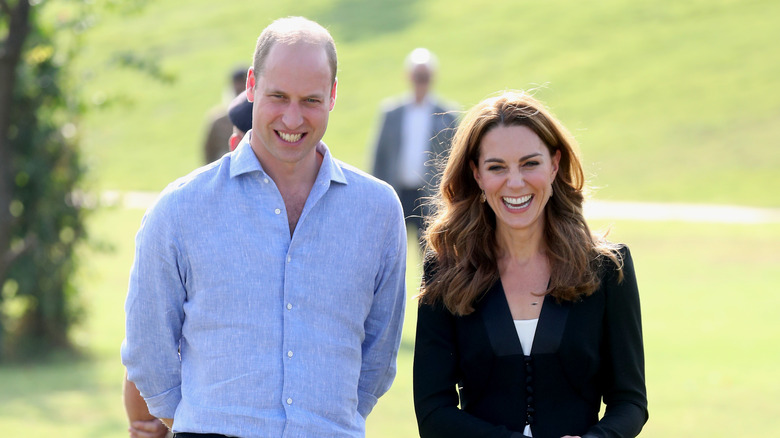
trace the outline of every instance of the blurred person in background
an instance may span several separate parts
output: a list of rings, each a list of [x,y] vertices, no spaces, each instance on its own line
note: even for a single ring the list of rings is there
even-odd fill
[[[163,422],[150,414],[146,403],[133,383],[129,381],[125,375],[123,390],[124,405],[130,425],[128,430],[131,438],[170,438],[174,435]],[[233,152],[244,135],[251,129],[252,119],[252,103],[247,100],[246,91],[242,91],[239,95],[235,97],[228,107],[228,116],[233,128],[228,144],[229,150]]]
[[[378,178],[388,182],[397,192],[401,201],[407,223],[415,227],[420,238],[424,225],[424,219],[429,213],[427,205],[420,200],[431,195],[434,182],[435,171],[430,164],[436,158],[446,156],[455,126],[456,117],[451,109],[432,93],[432,85],[437,69],[437,61],[433,53],[424,48],[416,48],[408,55],[405,61],[406,71],[411,88],[411,93],[400,98],[393,99],[383,104],[380,129],[373,148],[372,174]]]
[[[231,102],[228,108],[228,116],[233,127],[233,131],[228,142],[230,151],[234,151],[240,142],[252,126],[252,111],[253,103],[248,100],[246,94],[246,90],[237,95]]]
[[[575,140],[539,101],[524,93],[508,92],[483,101],[467,112],[456,133],[438,193],[439,206],[426,231],[426,254],[414,353],[414,401],[420,437],[525,437],[635,437],[648,419],[639,295],[632,258],[627,246],[611,243],[590,231],[582,212],[584,178]],[[602,400],[606,406],[602,418],[598,418]]]
[[[300,17],[289,17],[270,24],[258,38],[254,62],[247,75],[246,96],[252,103],[252,128],[232,152],[168,186],[145,215],[136,238],[136,251],[126,303],[126,337],[121,351],[128,378],[138,388],[151,413],[173,429],[176,437],[365,436],[365,419],[395,378],[405,299],[406,237],[401,206],[392,187],[334,158],[322,140],[336,97],[337,60],[334,40],[323,26]]]
[[[210,111],[209,120],[203,146],[203,151],[206,164],[207,163],[213,162],[230,150],[226,145],[227,140],[231,135],[233,131],[233,125],[230,121],[226,109],[222,105]],[[233,69],[230,75],[230,83],[231,99],[245,90],[246,75],[248,69],[244,67]]]

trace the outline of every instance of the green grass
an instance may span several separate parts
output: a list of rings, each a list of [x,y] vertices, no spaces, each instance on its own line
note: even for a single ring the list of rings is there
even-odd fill
[[[332,31],[339,49],[339,96],[325,140],[338,158],[366,169],[367,149],[376,126],[379,101],[406,90],[400,62],[416,45],[429,47],[440,56],[439,93],[466,108],[499,89],[543,86],[536,94],[548,103],[581,142],[587,170],[601,199],[730,203],[779,207],[773,188],[778,187],[780,120],[780,59],[767,46],[780,38],[780,3],[769,1],[705,1],[499,2],[308,0],[289,5],[267,1],[224,2],[164,0],[148,3],[140,12],[103,17],[85,37],[85,51],[74,67],[84,81],[80,90],[89,102],[107,102],[102,110],[90,112],[82,121],[81,134],[95,187],[125,190],[157,190],[200,164],[205,113],[222,99],[229,69],[240,62],[248,63],[258,32],[275,17],[301,14],[320,21]],[[780,395],[777,310],[780,300],[772,286],[780,282],[780,225],[726,225],[621,221],[614,224],[611,239],[628,243],[634,254],[642,299],[651,418],[642,436],[755,436],[780,427],[774,407]],[[140,210],[103,210],[89,219],[92,238],[113,251],[84,250],[79,279],[88,319],[72,333],[83,354],[81,358],[58,357],[28,369],[20,364],[0,366],[0,435],[12,437],[126,437],[121,396],[122,369],[118,351],[124,333],[123,304]],[[416,310],[412,296],[419,282],[419,257],[412,251],[408,272],[409,302],[396,382],[368,419],[369,438],[416,437],[411,395],[411,358]],[[159,59],[163,71],[178,78],[171,86],[105,64],[111,53],[128,48]]]
[[[339,95],[325,139],[337,156],[362,168],[368,167],[367,149],[376,130],[379,103],[383,98],[407,91],[401,60],[415,46],[427,46],[439,55],[441,67],[436,86],[438,93],[466,108],[500,89],[540,87],[536,95],[548,103],[581,142],[586,168],[602,199],[735,203],[745,205],[779,206],[778,197],[763,195],[765,187],[777,186],[780,148],[775,147],[780,134],[779,58],[766,49],[768,42],[780,40],[779,2],[712,0],[662,1],[657,0],[582,2],[555,0],[543,2],[453,2],[446,0],[388,2],[351,0],[303,1],[283,7],[279,2],[240,1],[223,3],[166,0],[148,3],[141,13],[105,16],[88,35],[77,70],[88,78],[82,89],[87,100],[115,102],[103,111],[88,114],[82,126],[84,146],[91,159],[96,181],[105,188],[158,190],[200,164],[205,114],[222,99],[227,83],[226,72],[238,63],[248,64],[258,32],[274,18],[298,13],[320,21],[332,31],[340,54]],[[161,84],[143,75],[105,66],[112,53],[131,49],[158,60],[163,70],[178,78],[173,85]]]
[[[780,298],[771,286],[780,282],[780,252],[780,225],[724,225],[677,223],[625,222],[613,223],[611,240],[629,243],[634,256],[642,301],[647,365],[647,379],[651,417],[642,437],[694,436],[758,436],[762,431],[780,429],[780,419],[774,413],[775,402],[780,396],[780,384],[775,375],[780,365],[780,354],[774,346],[780,342],[780,328],[775,320]],[[133,248],[133,237],[140,220],[141,211],[103,210],[90,221],[94,238],[115,248],[112,252],[87,252],[82,272],[83,298],[90,316],[74,335],[86,356],[79,360],[60,358],[28,369],[17,365],[0,367],[0,429],[4,436],[117,437],[126,437],[121,397],[122,368],[118,352],[123,335],[123,303]],[[396,382],[368,419],[368,438],[391,438],[416,436],[411,387],[412,350],[416,309],[412,297],[419,282],[419,257],[415,251],[410,251],[408,277],[409,300]],[[739,421],[724,421],[724,410]],[[608,222],[598,221],[595,227],[605,226]]]

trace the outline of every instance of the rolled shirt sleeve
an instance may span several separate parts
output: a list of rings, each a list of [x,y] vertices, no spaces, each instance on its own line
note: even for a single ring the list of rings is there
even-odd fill
[[[183,320],[183,305],[186,295],[185,285],[187,274],[186,264],[176,234],[178,223],[174,200],[163,194],[153,207],[146,213],[136,237],[135,259],[131,271],[125,308],[126,316],[126,336],[121,349],[122,362],[128,370],[128,379],[134,382],[147,403],[151,414],[161,418],[172,418],[181,398],[181,364],[179,354],[179,345]]]

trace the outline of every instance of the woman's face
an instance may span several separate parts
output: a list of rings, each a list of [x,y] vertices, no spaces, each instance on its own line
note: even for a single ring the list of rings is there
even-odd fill
[[[478,163],[471,163],[474,178],[485,193],[486,201],[495,213],[498,232],[513,230],[543,230],[543,209],[552,193],[551,186],[556,176],[561,153],[558,151],[551,157],[547,147],[539,137],[530,128],[523,126],[498,126],[487,132],[481,141]]]

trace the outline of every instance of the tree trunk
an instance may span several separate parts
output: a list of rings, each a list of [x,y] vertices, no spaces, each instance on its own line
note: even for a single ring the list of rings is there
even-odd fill
[[[11,230],[14,219],[10,210],[10,205],[13,198],[14,179],[12,163],[11,139],[10,127],[13,96],[16,79],[16,72],[22,51],[23,45],[30,31],[29,17],[30,13],[30,4],[28,0],[19,0],[12,8],[6,0],[0,0],[0,9],[8,21],[8,35],[0,45],[0,288],[2,288],[7,270],[14,257],[13,253],[10,248]]]

